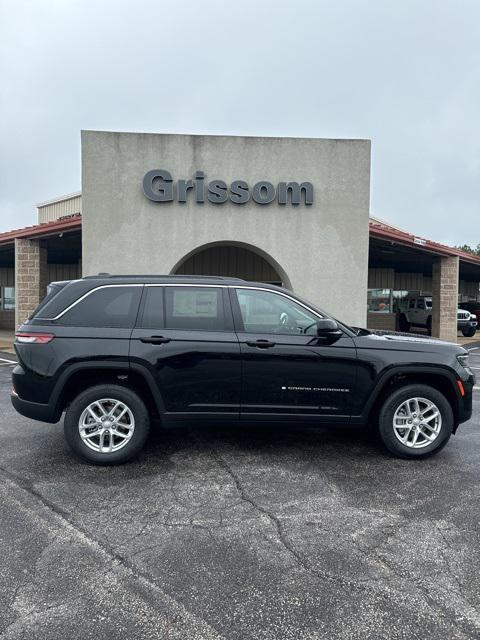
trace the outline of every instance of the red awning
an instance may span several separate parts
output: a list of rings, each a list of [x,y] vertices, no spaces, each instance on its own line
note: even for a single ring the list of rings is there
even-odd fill
[[[64,232],[79,230],[81,229],[82,219],[81,214],[76,214],[66,218],[22,228],[0,233],[0,245],[13,242],[17,238],[28,238],[30,239],[46,237]]]

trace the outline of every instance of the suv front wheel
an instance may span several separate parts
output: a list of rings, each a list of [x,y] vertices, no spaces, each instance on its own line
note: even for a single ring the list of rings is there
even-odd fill
[[[399,457],[406,458],[424,458],[443,448],[450,438],[454,424],[453,412],[450,404],[446,397],[438,390],[426,385],[407,385],[392,393],[384,402],[379,415],[379,432],[383,443],[389,451]]]
[[[144,403],[136,393],[119,385],[97,385],[84,391],[77,396],[67,409],[64,422],[64,431],[66,440],[71,449],[82,459],[95,464],[121,464],[138,454],[143,447],[149,432],[149,416]]]

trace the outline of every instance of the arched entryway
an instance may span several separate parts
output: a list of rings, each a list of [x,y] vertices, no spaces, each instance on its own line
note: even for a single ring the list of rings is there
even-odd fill
[[[195,275],[212,275],[228,277],[236,277],[251,281],[263,282],[291,288],[290,282],[286,273],[274,259],[259,248],[244,243],[226,242],[215,242],[197,248],[182,258],[174,267],[170,273],[174,274]]]

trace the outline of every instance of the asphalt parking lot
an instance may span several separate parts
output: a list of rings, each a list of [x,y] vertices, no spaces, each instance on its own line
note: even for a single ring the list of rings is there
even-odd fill
[[[61,425],[42,425],[16,415],[9,401],[11,364],[0,360],[0,637],[4,639],[129,638],[262,640],[365,639],[476,639],[480,637],[480,389],[475,392],[473,417],[438,455],[425,461],[410,462],[390,458],[364,434],[357,431],[296,428],[238,428],[224,426],[155,431],[140,459],[121,467],[105,468],[78,463],[65,448]],[[471,353],[480,378],[480,349]]]

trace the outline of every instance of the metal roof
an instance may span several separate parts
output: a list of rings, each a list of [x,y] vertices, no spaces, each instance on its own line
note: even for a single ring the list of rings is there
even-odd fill
[[[416,235],[398,228],[377,218],[371,217],[369,223],[369,233],[370,237],[386,240],[393,244],[399,244],[410,247],[413,249],[443,256],[458,256],[460,260],[480,266],[480,256],[475,255],[462,250],[445,245]]]
[[[43,223],[18,229],[0,233],[0,244],[12,243],[17,238],[28,238],[30,239],[46,237],[64,232],[76,230],[80,230],[82,221],[80,214],[75,214],[61,219],[50,222]]]
[[[41,208],[53,204],[61,202],[79,197],[81,197],[81,191],[80,191],[62,196],[59,196],[50,200],[39,203],[35,205],[37,208]]]

